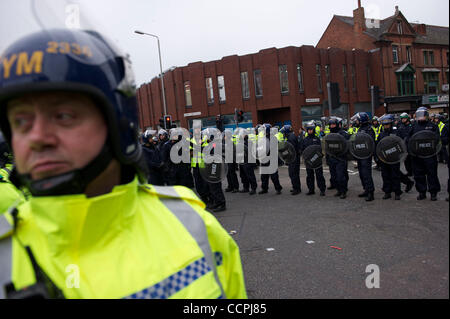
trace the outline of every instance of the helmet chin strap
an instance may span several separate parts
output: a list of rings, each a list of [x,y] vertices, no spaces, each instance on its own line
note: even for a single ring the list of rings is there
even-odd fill
[[[106,142],[101,151],[89,164],[82,168],[73,170],[65,173],[38,180],[32,180],[30,174],[18,174],[16,170],[13,171],[11,181],[16,187],[25,186],[30,191],[33,196],[52,196],[63,195],[80,194],[84,193],[88,185],[105,170],[113,158],[113,156]]]

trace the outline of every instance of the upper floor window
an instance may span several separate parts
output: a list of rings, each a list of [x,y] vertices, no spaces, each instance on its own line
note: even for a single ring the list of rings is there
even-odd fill
[[[280,85],[281,89],[281,93],[288,93],[289,91],[288,74],[287,65],[280,65],[279,67]]]
[[[303,80],[303,68],[302,64],[297,64],[297,69],[298,87],[300,92],[302,92],[304,91]]]
[[[423,51],[424,61],[424,65],[434,65],[434,52],[432,51]]]
[[[254,74],[255,90],[255,96],[257,97],[261,97],[263,96],[262,85],[262,79],[261,70],[257,69],[258,70],[254,70]]]
[[[347,67],[344,63],[344,65],[342,65],[343,74],[344,84],[344,91],[348,91],[348,82],[347,71]]]
[[[241,79],[242,93],[243,99],[249,99],[250,97],[249,87],[248,76],[248,72],[241,72]]]
[[[321,75],[321,68],[320,64],[317,64],[316,67],[316,75],[317,79],[318,91],[321,92],[323,91]]]
[[[184,81],[184,89],[185,93],[186,107],[192,107],[191,92],[191,90],[190,81],[186,81],[185,83]]]
[[[221,75],[217,77],[218,84],[219,96],[219,103],[225,103],[226,99],[225,90],[224,76],[222,75]]]
[[[406,54],[407,62],[410,63],[412,62],[411,51],[411,46],[406,46]]]
[[[423,72],[424,88],[425,95],[426,94],[437,94],[439,91],[439,74],[436,72]]]
[[[397,30],[399,34],[403,34],[402,26],[402,22],[401,21],[397,21]]]
[[[393,62],[395,65],[395,63],[399,63],[398,48],[398,46],[396,45],[392,45]]]
[[[209,78],[206,78],[206,88],[207,98],[207,102],[209,105],[214,104],[213,86],[212,78],[211,77],[207,77]]]

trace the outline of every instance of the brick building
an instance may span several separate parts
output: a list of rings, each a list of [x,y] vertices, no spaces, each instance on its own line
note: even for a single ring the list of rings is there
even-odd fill
[[[278,48],[263,49],[257,53],[241,56],[236,55],[225,57],[220,60],[207,62],[195,62],[183,67],[172,68],[164,73],[164,83],[166,95],[167,112],[178,126],[192,127],[192,119],[202,119],[203,126],[214,126],[216,114],[224,115],[226,127],[233,127],[233,115],[236,108],[244,111],[246,121],[241,126],[253,126],[257,123],[270,123],[274,125],[292,124],[297,131],[300,127],[301,123],[311,119],[318,120],[323,116],[329,116],[327,82],[338,82],[340,90],[340,106],[332,110],[332,114],[347,118],[357,111],[371,112],[370,84],[381,85],[381,72],[370,71],[381,69],[379,64],[380,58],[379,53],[369,53],[362,50],[320,49],[310,46]],[[142,85],[137,92],[140,114],[141,128],[156,128],[163,113],[163,104],[161,93],[160,78],[154,78],[150,83]]]
[[[394,15],[383,20],[365,19],[364,9],[358,0],[358,8],[354,10],[353,17],[334,16],[316,47],[308,46],[265,49],[253,54],[228,56],[216,61],[191,63],[186,66],[172,68],[164,73],[164,81],[167,112],[177,126],[192,128],[192,119],[201,119],[204,127],[215,126],[215,116],[220,113],[224,118],[226,127],[233,127],[233,110],[238,109],[245,111],[245,122],[239,126],[254,126],[258,123],[270,123],[274,125],[292,124],[297,132],[304,121],[329,116],[327,82],[338,82],[340,94],[340,107],[331,110],[332,115],[338,115],[347,119],[356,112],[363,111],[372,113],[370,86],[377,86],[384,92],[386,109],[383,104],[375,105],[374,111],[377,116],[389,112],[412,112],[422,104],[433,107],[436,112],[448,108],[448,97],[442,84],[448,84],[448,55],[449,49],[448,28],[410,23],[397,8]],[[141,128],[157,128],[163,113],[163,103],[159,76],[137,89]]]
[[[448,111],[449,55],[449,28],[422,24],[410,23],[396,6],[394,15],[381,20],[366,19],[360,0],[358,0],[358,7],[353,12],[353,17],[334,15],[316,47],[321,48],[335,47],[347,50],[355,48],[371,52],[379,51],[381,59],[382,81],[381,87],[384,91],[387,112],[411,112],[421,105],[429,106],[435,112]]]

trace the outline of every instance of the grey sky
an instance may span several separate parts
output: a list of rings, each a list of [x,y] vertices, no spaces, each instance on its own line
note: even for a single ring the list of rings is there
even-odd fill
[[[353,11],[357,6],[357,0],[322,0],[318,1],[294,0],[184,0],[166,0],[162,1],[140,0],[72,0],[36,0],[36,12],[45,26],[63,25],[67,20],[66,3],[78,3],[83,25],[92,25],[116,41],[121,48],[131,56],[138,86],[148,81],[159,74],[159,64],[156,38],[134,34],[134,30],[140,30],[160,36],[163,70],[174,66],[184,66],[192,62],[217,60],[229,55],[243,55],[257,52],[262,49],[273,47],[280,48],[288,46],[316,45],[332,18],[333,14],[351,16]],[[394,14],[396,4],[409,21],[449,27],[449,0],[398,0],[394,1],[382,0],[361,0],[367,18],[385,18]],[[23,34],[36,30],[38,26],[31,13],[30,4],[32,0],[0,0],[0,51],[12,41]]]

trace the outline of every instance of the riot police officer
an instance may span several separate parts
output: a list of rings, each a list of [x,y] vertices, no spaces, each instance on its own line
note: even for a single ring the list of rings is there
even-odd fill
[[[298,138],[296,137],[294,133],[291,125],[284,125],[282,129],[280,130],[279,134],[282,140],[288,142],[293,146],[295,153],[295,160],[288,164],[288,171],[292,186],[291,194],[294,195],[301,193],[300,170],[300,146]]]
[[[405,112],[399,115],[400,121],[397,126],[397,135],[403,139],[407,139],[412,128],[412,124],[408,113]],[[401,176],[401,183],[406,184],[405,192],[409,192],[412,188],[414,186],[414,182],[408,176],[413,176],[412,167],[411,156],[409,153],[404,160],[404,165],[407,173],[405,174],[400,170]]]
[[[442,163],[446,164],[448,161],[448,155],[447,150],[445,146],[447,145],[449,131],[448,133],[448,127],[444,122],[445,117],[441,114],[436,114],[434,118],[434,123],[438,126],[440,137],[441,135],[441,141],[443,146],[440,152],[439,153],[439,162]]]
[[[275,173],[269,174],[261,174],[261,186],[262,190],[257,193],[259,194],[263,194],[268,193],[269,181],[269,176],[274,185],[276,192],[277,196],[281,194],[282,187],[279,181],[278,168]],[[262,139],[267,139],[268,144],[271,138],[270,133],[271,125],[267,123],[263,125],[265,129],[265,135]],[[261,163],[261,166],[269,166],[269,165],[268,161],[267,163]],[[270,154],[270,150],[269,150],[267,155],[269,156]]]
[[[160,156],[160,152],[156,150],[155,143],[153,140],[153,135],[150,130],[146,130],[142,136],[143,147],[142,148],[145,159],[149,170],[148,183],[151,184],[160,186],[164,185],[164,181],[163,176],[161,171],[162,163]]]
[[[367,201],[374,201],[374,189],[375,191],[372,175],[372,157],[370,157],[366,159],[357,159],[357,163],[360,179],[364,190],[365,191],[357,196],[365,199]],[[373,130],[369,122],[369,117],[367,113],[363,112],[359,112],[355,114],[354,119],[358,128],[358,132],[363,132],[367,134],[375,141],[375,135]]]
[[[306,168],[307,175],[307,179],[306,177],[307,184],[309,191],[306,195],[311,195],[315,194],[314,188],[314,176],[316,179],[317,185],[320,191],[320,196],[325,196],[325,190],[326,186],[325,181],[323,174],[323,169],[321,165],[320,167],[316,169]],[[314,122],[308,122],[306,125],[307,136],[304,138],[300,147],[301,147],[302,153],[308,146],[315,145],[321,145],[320,138],[314,134],[315,127]]]
[[[372,130],[374,131],[375,137],[375,142],[377,142],[379,138],[379,136],[383,128],[384,127],[380,124],[380,120],[377,116],[373,116],[372,121]],[[380,170],[380,162],[376,154],[377,153],[374,153],[373,158],[376,164],[375,170]]]
[[[416,189],[419,193],[417,200],[421,200],[426,199],[426,191],[430,192],[432,201],[437,201],[437,193],[441,190],[437,172],[438,164],[437,155],[427,158],[422,158],[415,156],[412,157],[412,165]],[[424,130],[434,132],[438,139],[439,137],[439,131],[437,126],[429,120],[429,115],[428,110],[424,107],[419,107],[415,113],[415,121],[408,136],[408,140],[416,133]]]
[[[330,171],[330,179],[331,185],[334,185],[338,192],[333,196],[339,197],[345,200],[348,189],[348,163],[347,159],[346,154],[343,154],[339,156],[329,156],[328,160]],[[350,135],[344,130],[339,125],[337,118],[331,117],[328,122],[330,133],[334,133],[342,135],[347,141],[350,137]]]
[[[380,166],[383,183],[382,189],[385,194],[382,199],[387,199],[391,198],[391,193],[394,192],[395,194],[395,200],[400,200],[400,196],[402,193],[400,186],[401,180],[400,163],[392,164],[387,164],[380,160]],[[385,114],[381,119],[381,123],[383,126],[383,130],[381,131],[377,141],[376,140],[377,145],[382,139],[391,135],[398,135],[398,130],[393,127],[394,121],[394,116],[390,114]]]

